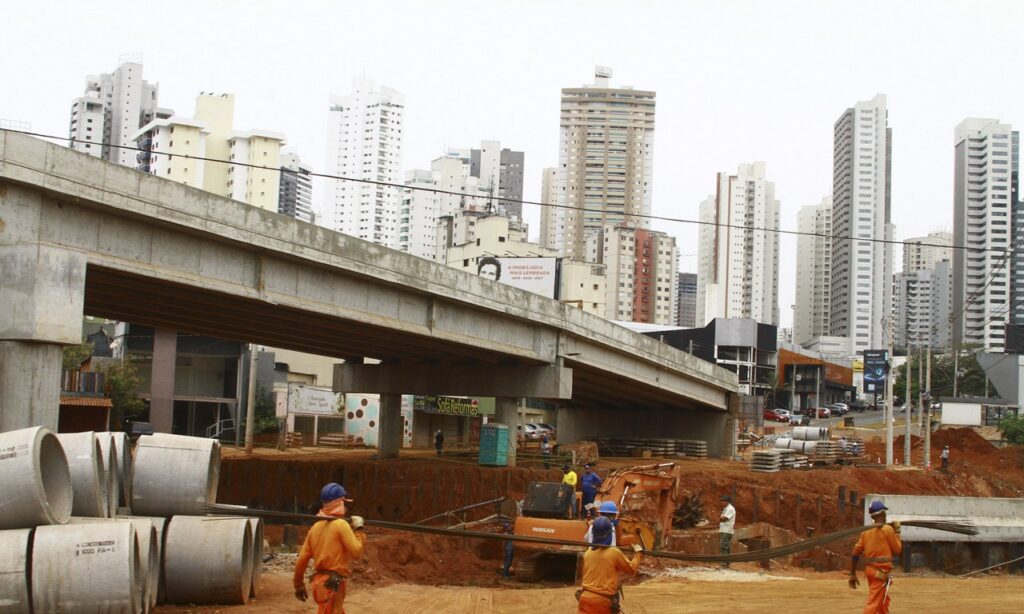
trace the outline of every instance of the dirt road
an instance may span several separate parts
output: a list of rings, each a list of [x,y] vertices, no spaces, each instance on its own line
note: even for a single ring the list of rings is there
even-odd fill
[[[626,588],[623,610],[629,614],[677,614],[681,613],[722,614],[784,611],[788,614],[819,614],[823,612],[860,612],[866,596],[865,584],[855,591],[849,589],[842,573],[778,575],[741,570],[689,569],[671,571],[679,577],[657,577]],[[377,587],[353,586],[345,603],[349,613],[424,614],[444,613],[457,614],[575,612],[573,587],[536,589],[510,583],[507,588],[445,587],[400,584]],[[1019,613],[1024,603],[1024,577],[996,576],[965,579],[933,576],[907,576],[897,578],[892,590],[894,612],[969,611],[975,614]],[[309,614],[316,609],[310,601],[304,604],[293,599],[289,577],[275,573],[262,578],[262,595],[248,606],[205,608],[158,608],[157,613],[184,612],[209,614],[213,612],[259,614]]]

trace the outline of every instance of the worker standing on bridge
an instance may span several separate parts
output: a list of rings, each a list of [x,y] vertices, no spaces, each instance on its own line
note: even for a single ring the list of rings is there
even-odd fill
[[[593,463],[586,463],[584,466],[584,474],[581,479],[582,499],[582,508],[589,515],[590,508],[587,506],[593,504],[596,498],[598,489],[602,483],[602,479],[597,473],[593,471]]]
[[[293,579],[296,598],[305,602],[308,597],[303,577],[310,559],[314,559],[314,572],[310,581],[313,598],[317,605],[317,614],[344,614],[344,600],[346,592],[346,579],[351,573],[350,563],[361,556],[366,537],[363,528],[363,518],[351,515],[350,521],[345,521],[345,503],[350,501],[343,486],[333,482],[324,486],[321,492],[322,507],[317,515],[321,520],[317,521],[309,531],[304,542],[297,561]]]
[[[641,546],[635,543],[632,547],[636,555],[630,560],[617,548],[589,547],[583,557],[582,588],[576,593],[578,601],[578,613],[583,614],[607,614],[619,612],[620,591],[619,571],[631,576],[636,573],[641,560]],[[611,521],[603,516],[599,516],[592,525],[593,537],[593,545],[611,545],[613,530]]]
[[[865,573],[868,583],[868,599],[864,609],[864,614],[888,614],[890,601],[889,591],[892,581],[893,560],[902,552],[899,520],[886,525],[886,513],[887,509],[882,501],[873,501],[869,508],[869,513],[874,523],[873,527],[862,532],[852,552],[850,573],[848,581],[850,588],[855,589],[859,586],[856,570],[861,554],[865,555]]]

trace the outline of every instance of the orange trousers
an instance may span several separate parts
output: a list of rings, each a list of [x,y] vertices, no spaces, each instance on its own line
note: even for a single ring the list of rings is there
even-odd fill
[[[612,610],[611,608],[612,602],[610,598],[594,593],[585,590],[581,595],[578,604],[578,614],[611,614]]]
[[[323,585],[329,579],[330,575],[318,573],[314,575],[311,581],[312,596],[317,605],[317,614],[345,614],[344,601],[347,582],[342,582],[338,591],[332,591]]]
[[[884,571],[871,568],[866,568],[866,577],[868,585],[868,599],[862,614],[888,614],[891,597],[887,594],[886,587],[888,574]]]

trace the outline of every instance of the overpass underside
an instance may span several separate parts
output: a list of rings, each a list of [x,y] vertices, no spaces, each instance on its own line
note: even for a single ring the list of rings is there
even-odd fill
[[[82,314],[344,359],[334,385],[341,392],[381,393],[382,436],[387,412],[397,412],[398,394],[478,395],[499,397],[497,419],[514,423],[517,398],[528,397],[556,400],[567,411],[565,436],[591,434],[571,416],[589,416],[589,425],[612,424],[647,431],[682,430],[691,422],[714,439],[726,433],[729,398],[736,388],[735,374],[567,305],[374,244],[106,162],[24,136],[0,131],[0,354],[0,430],[38,424],[56,427],[61,346],[80,343]],[[368,357],[381,364],[360,364]]]

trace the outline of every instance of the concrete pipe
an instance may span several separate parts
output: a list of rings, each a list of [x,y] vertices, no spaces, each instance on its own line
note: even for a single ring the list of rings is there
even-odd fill
[[[31,591],[29,569],[31,558],[31,549],[32,529],[12,529],[0,531],[0,614],[29,614],[31,610]]]
[[[88,524],[37,527],[34,535],[31,570],[33,611],[37,613],[76,612],[91,612],[108,614],[143,614],[143,591],[140,555],[136,531],[131,523],[101,521]]]
[[[780,438],[775,441],[774,448],[779,449],[786,449],[790,448],[790,444],[793,439],[787,438]]]
[[[109,516],[108,501],[105,494],[106,488],[101,449],[93,431],[78,433],[60,433],[57,437],[65,451],[71,476],[74,496],[72,513],[77,516],[104,518]]]
[[[169,519],[162,517],[149,517],[125,515],[120,515],[116,518],[130,520],[140,519],[149,520],[153,525],[155,532],[155,541],[154,545],[156,565],[156,571],[150,579],[156,583],[156,590],[152,593],[152,597],[157,605],[165,603],[165,599],[164,595],[165,589],[163,566],[164,537],[166,534],[166,529]]]
[[[108,432],[97,434],[100,435],[108,434],[111,436],[117,462],[118,476],[118,481],[120,485],[119,501],[118,507],[130,507],[131,497],[131,486],[132,464],[131,449],[130,442],[126,433],[122,432]]]
[[[52,432],[42,427],[33,427],[25,429],[0,433],[0,529],[30,528],[42,524],[65,524],[72,513],[73,493],[68,462],[60,442]]]
[[[128,523],[134,528],[138,542],[140,562],[139,572],[142,590],[143,611],[147,612],[156,606],[159,587],[159,580],[162,569],[160,559],[161,550],[158,533],[153,518],[110,518],[104,519],[81,517],[72,517],[68,524],[75,525],[84,525],[108,522]],[[162,528],[164,519],[156,519]]]
[[[247,603],[252,589],[252,532],[247,518],[175,516],[170,520],[165,537],[164,572],[167,604],[215,604],[226,605]]]
[[[121,489],[121,471],[117,449],[114,440],[114,434],[109,432],[96,432],[96,438],[100,445],[102,466],[104,473],[104,491],[108,504],[109,517],[115,517],[120,503]]]
[[[260,518],[248,518],[252,535],[252,562],[250,598],[255,598],[258,590],[258,583],[262,574],[263,552],[263,520]]]
[[[812,427],[802,426],[793,428],[793,438],[806,441],[828,440],[828,428],[818,427]]]
[[[200,515],[206,514],[205,505],[216,501],[220,464],[220,443],[210,439],[161,434],[140,437],[135,454],[135,460],[132,472],[132,514],[147,516]]]

